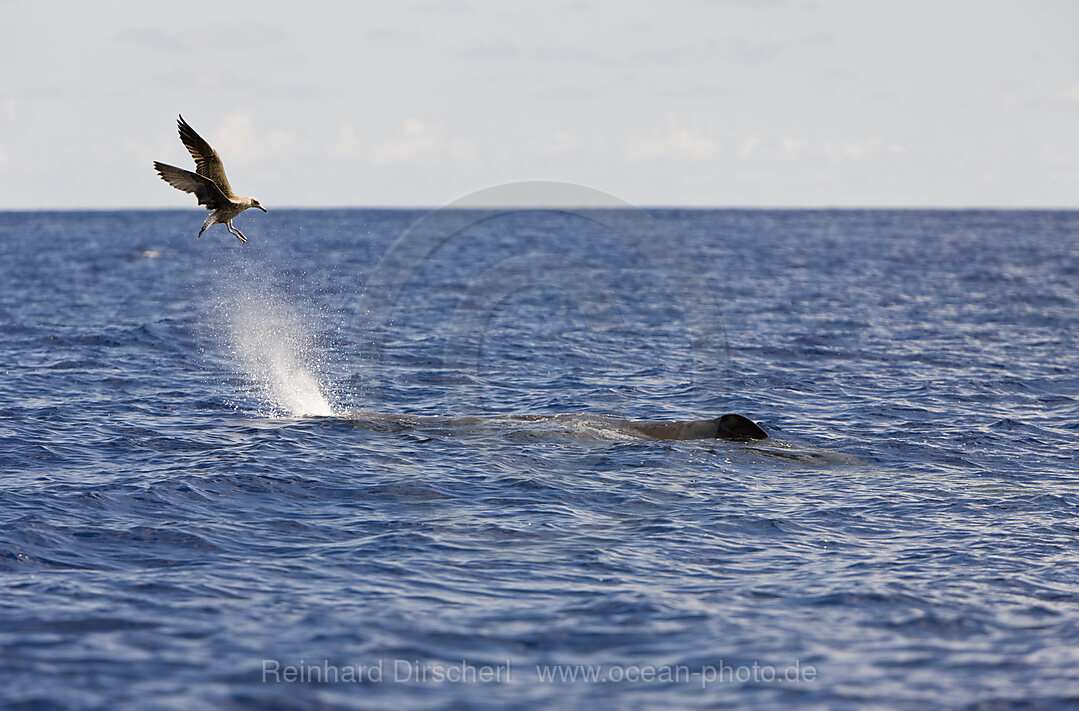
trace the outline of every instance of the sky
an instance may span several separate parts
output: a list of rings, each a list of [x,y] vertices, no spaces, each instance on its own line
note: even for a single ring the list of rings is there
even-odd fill
[[[167,187],[151,169],[154,160],[192,167],[174,127],[179,113],[220,152],[236,193],[255,196],[267,207],[384,206],[436,207],[515,181],[548,180],[577,184],[639,206],[792,207],[1079,207],[1079,3],[1072,0],[667,0],[663,2],[563,0],[402,0],[398,2],[147,2],[0,0],[5,33],[0,50],[0,209],[81,208],[195,208],[195,199]]]

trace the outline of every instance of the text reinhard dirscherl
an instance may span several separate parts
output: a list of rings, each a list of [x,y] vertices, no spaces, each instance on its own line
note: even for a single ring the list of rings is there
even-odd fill
[[[798,659],[786,666],[758,663],[732,665],[720,660],[715,664],[692,668],[687,665],[553,664],[534,665],[528,668],[513,667],[511,659],[502,664],[474,664],[465,660],[451,663],[403,659],[379,660],[371,664],[333,664],[326,660],[307,662],[302,659],[288,665],[276,659],[263,659],[261,682],[267,683],[333,684],[346,683],[379,684],[383,683],[442,684],[505,684],[522,681],[556,684],[591,683],[698,683],[703,688],[711,684],[778,683],[812,682],[819,675],[814,665],[803,665]]]

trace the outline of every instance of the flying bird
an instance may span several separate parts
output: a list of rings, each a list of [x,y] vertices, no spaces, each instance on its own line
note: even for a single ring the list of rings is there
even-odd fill
[[[246,244],[247,239],[240,230],[233,226],[232,220],[248,209],[255,208],[267,212],[256,199],[251,197],[239,197],[232,191],[219,155],[180,115],[178,121],[179,136],[196,163],[196,171],[192,172],[181,168],[155,161],[154,167],[162,179],[178,190],[196,195],[199,204],[212,211],[205,221],[198,235],[199,239],[210,226],[220,223],[225,224],[229,232]]]

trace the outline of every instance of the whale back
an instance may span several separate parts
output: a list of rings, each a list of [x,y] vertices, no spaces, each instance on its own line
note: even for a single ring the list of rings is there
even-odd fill
[[[761,427],[748,418],[737,414],[725,414],[711,421],[716,425],[717,430],[715,436],[716,438],[734,441],[745,441],[767,439],[768,435]]]

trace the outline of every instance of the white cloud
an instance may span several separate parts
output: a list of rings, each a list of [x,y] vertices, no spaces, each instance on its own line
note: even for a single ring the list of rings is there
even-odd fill
[[[398,137],[384,141],[374,146],[370,152],[370,160],[377,165],[412,163],[435,154],[441,132],[438,126],[429,125],[420,119],[410,118],[403,122],[401,133]]]
[[[353,157],[361,154],[361,145],[354,126],[350,123],[343,123],[339,128],[336,140],[329,145],[329,152],[332,156],[343,157]]]
[[[221,150],[226,150],[231,154],[245,157],[252,153],[256,142],[254,138],[253,120],[250,114],[245,112],[234,112],[227,115],[215,131],[213,139],[221,146]]]
[[[454,139],[449,142],[448,147],[450,157],[459,162],[467,162],[473,160],[476,156],[477,152],[475,146],[470,142],[463,139]]]
[[[223,160],[255,161],[275,158],[293,153],[297,144],[295,137],[292,133],[280,130],[273,130],[263,133],[256,131],[251,114],[242,110],[227,114],[212,136],[203,135],[222,155]]]
[[[580,142],[574,134],[564,131],[558,131],[551,136],[548,140],[537,145],[535,151],[537,155],[554,157],[561,156],[578,150],[580,146]]]
[[[742,157],[747,158],[752,154],[765,158],[792,161],[807,159],[840,162],[860,161],[888,157],[896,157],[906,154],[906,149],[901,145],[878,136],[842,141],[812,141],[797,137],[787,136],[774,143],[762,143],[756,139],[747,139],[743,143]]]
[[[802,156],[805,150],[807,145],[804,140],[792,137],[784,137],[781,141],[781,147],[780,154],[781,158],[788,160],[796,160]]]
[[[1045,164],[1062,168],[1072,165],[1072,156],[1069,150],[1056,145],[1043,145],[1038,155]]]
[[[905,153],[905,149],[899,144],[892,142],[888,142],[877,136],[835,144],[826,142],[822,147],[821,151],[825,156],[834,161],[847,160],[852,160],[856,161],[877,158],[885,156],[898,156]]]
[[[696,135],[673,120],[670,120],[666,129],[653,132],[651,136],[630,141],[626,147],[624,154],[627,159],[633,162],[656,160],[665,160],[685,162],[694,162],[707,161],[719,153],[719,143],[708,136]]]
[[[326,147],[330,155],[339,158],[358,158],[379,166],[415,164],[439,156],[444,156],[457,162],[468,162],[476,157],[477,151],[473,143],[461,138],[443,139],[441,127],[413,117],[403,120],[397,136],[376,141],[366,140],[360,136],[355,126],[350,123],[340,124],[336,138]]]
[[[1074,102],[1079,104],[1079,83],[1075,83],[1063,88],[1056,92],[1055,97],[1059,100],[1071,103]]]
[[[6,98],[3,103],[3,111],[9,123],[14,123],[16,116],[15,100],[11,98]],[[8,164],[10,159],[8,153],[3,146],[0,146],[0,166]]]
[[[286,28],[255,21],[241,23],[200,24],[199,26],[185,29],[153,27],[126,27],[114,33],[112,38],[116,41],[141,46],[157,52],[161,51],[187,55],[194,49],[215,52],[224,51],[239,52],[256,50],[260,47],[281,42],[287,38]]]

